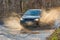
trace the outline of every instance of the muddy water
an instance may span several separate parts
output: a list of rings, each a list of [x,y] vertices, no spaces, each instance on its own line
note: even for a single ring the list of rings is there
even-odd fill
[[[6,40],[46,40],[46,38],[50,36],[54,31],[54,29],[50,31],[51,30],[39,30],[40,34],[28,34],[30,35],[26,34],[20,34],[20,31],[25,28],[21,25],[20,24],[20,18],[11,16],[12,17],[4,18],[4,26],[0,26],[0,39],[3,40],[1,39]],[[51,10],[47,12],[48,11],[43,11],[42,16],[40,21],[44,23],[51,24],[53,24],[50,22],[55,21],[56,19],[59,20],[56,18],[58,18],[60,14],[60,10],[54,9],[52,10]],[[54,24],[58,24],[60,23],[56,23]],[[59,22],[60,21],[58,21],[58,22]],[[55,22],[53,22],[53,23],[54,23]],[[57,21],[56,21],[56,22],[57,22]]]
[[[46,11],[44,10],[41,15],[43,17],[40,18],[40,22],[46,24],[53,25],[54,27],[55,20],[57,20],[59,18],[60,14],[60,9],[58,8],[59,9],[54,8],[56,9],[51,9],[48,11]],[[43,25],[43,24],[42,23],[42,25]]]
[[[40,18],[40,22],[44,23],[42,25],[44,24],[54,25],[56,19],[59,18],[60,15],[60,9],[58,8],[58,9],[52,9],[48,11],[45,11],[44,9],[41,15],[43,16]],[[10,31],[12,31],[11,33],[13,33],[14,34],[16,31],[19,31],[23,29],[25,29],[22,25],[20,25],[20,18],[19,18],[15,16],[13,17],[13,13],[12,16],[9,17],[8,18],[4,18],[4,26],[6,26],[6,28],[10,29]],[[14,14],[15,15],[15,14]],[[19,15],[18,16],[19,16]],[[13,32],[14,31],[14,32]]]
[[[18,15],[18,14],[13,12],[12,14],[11,12],[11,15],[7,17],[3,18],[3,20],[5,28],[8,28],[10,33],[14,34],[18,33],[16,32],[19,31],[23,29],[23,27],[24,26],[20,25],[20,15]]]
[[[5,26],[1,26],[0,24],[0,40],[46,40],[46,38],[50,36],[55,30],[54,29],[50,30],[43,30],[35,31],[40,33],[36,34],[29,34],[31,33],[24,34],[20,34],[19,32],[21,31],[17,31],[16,30],[17,34],[14,34],[10,33],[9,29],[4,27]],[[13,32],[14,32],[14,31],[13,30]]]

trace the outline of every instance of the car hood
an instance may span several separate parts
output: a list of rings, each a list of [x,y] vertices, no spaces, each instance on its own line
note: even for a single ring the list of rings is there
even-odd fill
[[[40,18],[40,16],[24,16],[21,18]]]

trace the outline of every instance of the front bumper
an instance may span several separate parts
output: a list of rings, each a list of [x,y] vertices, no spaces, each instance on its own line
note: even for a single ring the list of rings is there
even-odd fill
[[[37,26],[39,21],[20,21],[20,24],[24,26]]]

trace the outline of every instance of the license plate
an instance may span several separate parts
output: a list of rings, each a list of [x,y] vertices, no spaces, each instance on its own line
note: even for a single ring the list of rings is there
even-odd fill
[[[30,21],[25,23],[28,25],[30,25],[34,24]]]

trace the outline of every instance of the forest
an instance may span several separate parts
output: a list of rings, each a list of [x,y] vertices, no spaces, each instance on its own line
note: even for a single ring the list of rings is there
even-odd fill
[[[0,0],[0,17],[4,17],[8,15],[8,16],[12,14],[12,12],[14,12],[18,14],[20,14],[24,12],[28,9],[42,9],[40,8],[47,9],[57,7],[59,7],[60,5],[60,0]]]

